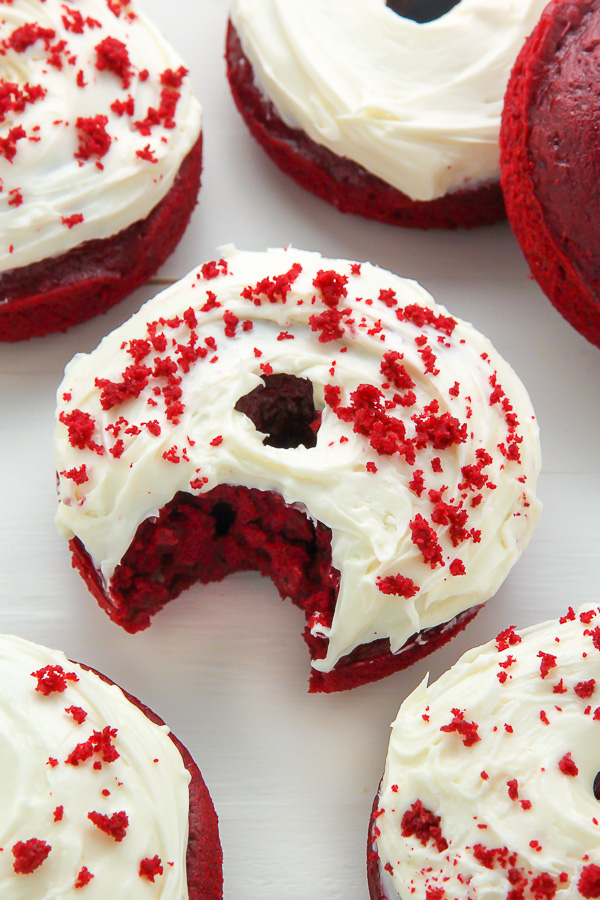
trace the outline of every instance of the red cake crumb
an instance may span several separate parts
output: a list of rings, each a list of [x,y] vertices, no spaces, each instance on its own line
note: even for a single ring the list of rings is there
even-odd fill
[[[54,822],[62,821],[64,813],[64,809],[63,805],[60,805],[55,808],[53,815]]]
[[[75,748],[68,756],[65,760],[65,763],[76,766],[97,754],[102,762],[110,763],[116,760],[120,755],[114,746],[112,742],[117,736],[117,729],[106,726],[99,732],[94,730],[88,740],[77,744]]]
[[[143,877],[152,882],[154,882],[156,876],[162,875],[164,870],[159,856],[156,855],[152,858],[146,858],[141,860],[139,868],[139,873],[140,877]]]
[[[387,595],[401,596],[409,599],[414,596],[421,589],[410,578],[397,574],[398,575],[388,576],[384,578],[379,577],[377,580],[377,585],[380,592]]]
[[[78,723],[76,724],[82,724],[85,720],[87,716],[87,712],[80,707],[72,706],[66,708],[65,712],[72,715],[73,719]]]
[[[583,868],[577,884],[577,888],[580,894],[587,900],[595,900],[600,897],[600,867],[595,864],[589,864]]]
[[[46,696],[54,692],[64,692],[68,686],[67,682],[72,681],[77,682],[79,679],[76,673],[72,672],[65,672],[60,665],[48,665],[30,674],[37,679],[37,684],[35,690]]]
[[[589,681],[583,681],[576,684],[574,688],[575,693],[581,698],[586,699],[590,697],[594,692],[596,683],[594,679],[590,679]]]
[[[130,62],[128,51],[126,45],[117,39],[109,36],[95,46],[97,56],[96,67],[99,71],[107,70],[112,72],[119,77],[123,88],[128,88],[130,84],[133,73]]]
[[[441,818],[425,808],[421,801],[417,800],[412,804],[411,808],[404,813],[401,822],[402,836],[407,837],[415,836],[425,846],[430,840],[434,843],[438,852],[444,852],[448,847],[448,843],[442,833],[440,826]]]
[[[74,886],[75,889],[83,888],[91,881],[94,876],[87,868],[85,865],[79,872],[76,880]]]
[[[125,836],[129,822],[127,814],[123,811],[114,813],[110,816],[93,811],[88,813],[88,819],[92,821],[99,829],[111,837],[117,842],[121,842]]]
[[[44,841],[35,838],[31,838],[26,841],[18,841],[12,848],[12,852],[14,859],[13,868],[16,874],[30,874],[43,864],[51,851],[51,846]]]
[[[572,760],[570,751],[563,756],[563,757],[558,764],[559,768],[565,775],[574,777],[578,775],[579,770],[574,761]]]
[[[452,713],[454,717],[449,724],[441,727],[440,731],[448,733],[457,732],[462,738],[465,746],[469,747],[481,740],[477,732],[478,726],[475,722],[469,722],[464,719],[464,712],[457,708],[453,708]]]
[[[555,668],[557,664],[557,660],[556,656],[539,650],[538,655],[541,659],[540,668],[540,672],[542,679],[545,679],[551,670]]]

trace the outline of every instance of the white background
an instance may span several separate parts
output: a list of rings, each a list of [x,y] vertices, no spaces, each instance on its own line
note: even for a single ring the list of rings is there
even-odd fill
[[[435,678],[469,647],[489,639],[508,624],[527,625],[563,612],[569,604],[598,600],[598,511],[600,507],[598,392],[599,353],[562,320],[532,280],[507,223],[470,232],[412,232],[341,215],[279,173],[247,133],[228,93],[223,53],[227,0],[145,0],[143,6],[186,60],[204,108],[205,162],[200,202],[179,249],[152,282],[107,314],[67,333],[16,345],[0,345],[0,629],[65,650],[69,656],[102,670],[161,714],[193,753],[207,781],[219,815],[225,859],[225,897],[244,900],[366,900],[365,841],[370,806],[383,768],[390,724],[402,700],[428,670]],[[271,584],[257,576],[235,576],[218,585],[192,589],[160,614],[147,632],[131,637],[110,622],[85,589],[54,526],[55,482],[51,448],[56,390],[65,364],[76,351],[88,351],[159,289],[214,255],[216,246],[231,242],[246,250],[290,244],[330,256],[369,261],[420,281],[451,313],[472,321],[513,365],[530,391],[541,427],[544,462],[539,491],[546,509],[530,546],[497,595],[459,638],[412,669],[349,693],[327,696],[307,695],[308,657],[301,636],[303,614],[278,598]]]

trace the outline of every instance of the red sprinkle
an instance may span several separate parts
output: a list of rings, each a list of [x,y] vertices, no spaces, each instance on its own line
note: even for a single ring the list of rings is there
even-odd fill
[[[164,870],[159,856],[155,855],[152,859],[148,858],[145,858],[141,860],[139,868],[139,876],[143,877],[152,882],[154,882],[156,875],[162,875]]]
[[[421,589],[411,579],[400,574],[377,578],[377,586],[380,592],[387,595],[393,595],[407,598],[412,598]]]
[[[25,842],[21,841],[17,842],[12,848],[12,852],[14,859],[13,868],[16,874],[30,874],[43,864],[51,850],[51,846],[44,841],[35,838],[31,838]]]
[[[481,740],[477,732],[478,725],[473,722],[469,722],[464,719],[464,712],[457,708],[453,708],[452,711],[454,717],[449,724],[441,727],[440,731],[447,733],[451,733],[455,732],[462,736],[464,746],[469,747]]]
[[[579,770],[574,761],[572,760],[570,751],[558,762],[559,769],[566,775],[574,777],[578,775]]]
[[[542,659],[540,666],[540,671],[542,679],[545,679],[551,670],[557,666],[556,656],[539,650],[538,657]]]
[[[99,829],[111,837],[117,842],[122,841],[125,836],[129,822],[128,817],[124,811],[116,812],[109,816],[93,811],[88,813],[88,819],[92,821]]]
[[[600,867],[594,863],[583,867],[577,886],[579,893],[587,900],[595,900],[595,898],[600,898]]]
[[[30,674],[38,680],[35,690],[46,696],[54,692],[64,692],[68,687],[67,682],[72,681],[77,682],[79,679],[75,672],[65,672],[63,668],[59,665],[48,665]]]
[[[79,872],[73,888],[77,889],[85,887],[91,880],[94,876],[87,868],[85,865]]]

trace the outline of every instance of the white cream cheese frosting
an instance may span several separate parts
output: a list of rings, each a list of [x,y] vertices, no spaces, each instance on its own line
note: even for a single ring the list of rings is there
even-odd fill
[[[596,897],[600,894],[600,784],[594,787],[600,768],[600,610],[589,605],[562,618],[518,631],[509,628],[495,640],[471,650],[430,687],[425,680],[402,705],[393,728],[374,826],[374,849],[378,855],[385,894],[390,898],[489,900],[577,900]]]
[[[88,240],[107,238],[147,216],[169,191],[182,162],[200,135],[201,111],[180,58],[133,2],[123,0],[21,0],[3,4],[0,20],[0,45],[2,49],[2,77],[0,81],[0,271],[21,267],[67,251]]]
[[[547,0],[463,0],[439,19],[421,24],[400,16],[378,0],[232,0],[231,17],[257,82],[287,124],[302,129],[312,140],[342,157],[348,157],[416,201],[429,201],[454,190],[499,180],[499,133],[503,98],[511,69],[525,40],[539,19]]]
[[[451,317],[417,284],[369,264],[321,258],[320,254],[289,249],[254,253],[227,247],[220,262],[205,264],[153,299],[88,355],[78,355],[68,364],[58,395],[55,454],[59,483],[58,527],[66,538],[79,537],[107,586],[141,523],[162,508],[181,490],[197,495],[223,483],[276,492],[331,529],[332,564],[342,574],[332,627],[313,623],[313,633],[328,637],[327,658],[313,662],[315,669],[329,672],[340,658],[361,644],[388,637],[394,653],[417,631],[441,624],[493,595],[528,542],[541,510],[534,490],[540,466],[538,428],[528,395],[512,369],[471,325]],[[310,379],[316,407],[323,414],[314,449],[266,447],[264,437],[235,405],[272,371]]]
[[[187,900],[186,865],[189,777],[177,748],[168,736],[168,727],[155,725],[114,686],[69,660],[63,654],[16,637],[1,635],[0,642],[0,776],[3,814],[0,823],[0,895],[11,900],[105,900],[110,897],[134,900]]]

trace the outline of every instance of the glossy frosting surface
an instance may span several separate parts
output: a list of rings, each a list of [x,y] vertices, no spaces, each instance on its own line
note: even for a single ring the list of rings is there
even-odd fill
[[[600,610],[587,606],[562,618],[518,631],[509,628],[495,640],[466,653],[449,671],[428,688],[426,679],[403,704],[394,722],[375,826],[375,845],[382,869],[382,882],[388,897],[426,897],[502,900],[508,896],[524,898],[595,898],[600,881],[599,802],[593,790],[600,763],[598,737],[600,730]],[[436,820],[417,835],[409,817],[418,801]]]
[[[329,638],[327,657],[313,664],[324,672],[359,644],[388,636],[394,653],[417,631],[443,622],[493,595],[529,540],[541,508],[534,494],[540,463],[538,428],[527,393],[514,372],[471,325],[452,318],[418,284],[377,268],[290,249],[251,253],[222,248],[222,261],[204,265],[155,298],[87,355],[75,356],[59,389],[55,452],[60,479],[57,523],[65,538],[80,538],[108,586],[140,523],[156,513],[180,490],[198,494],[224,482],[277,492],[332,529],[332,562],[342,575],[332,628],[314,623],[313,631]],[[237,401],[263,382],[260,377],[271,372],[301,376],[312,381],[316,409],[322,412],[316,447],[285,449],[267,446],[249,418],[234,409]]]
[[[148,215],[170,189],[181,163],[200,135],[200,108],[180,58],[132,1],[114,0],[79,0],[75,3],[52,0],[21,0],[1,5],[0,40],[3,47],[0,113],[0,271],[20,267],[67,251],[89,239],[109,237]]]
[[[189,776],[165,726],[158,727],[124,697],[120,689],[70,661],[63,654],[12,636],[0,636],[0,775],[3,814],[0,824],[0,895],[11,900],[74,900],[82,895],[92,900],[139,900],[187,900],[186,869]],[[34,838],[51,846],[46,858],[29,873],[16,873],[13,848]],[[65,688],[45,694],[36,688],[39,680],[34,674],[48,666],[59,667],[66,675]],[[87,816],[91,811],[110,817],[123,811],[129,820],[120,839],[102,830]],[[76,764],[66,761],[77,747],[108,728],[112,735],[88,757],[82,751]],[[141,862],[158,856],[164,873],[156,873],[153,881],[139,874]],[[83,868],[93,876],[86,884],[75,887]]]
[[[259,83],[284,120],[340,156],[350,158],[415,200],[432,200],[453,190],[500,179],[498,140],[503,98],[511,68],[525,39],[536,24],[546,0],[464,0],[439,19],[421,24],[397,15],[380,0],[302,0],[232,0],[231,18]]]

